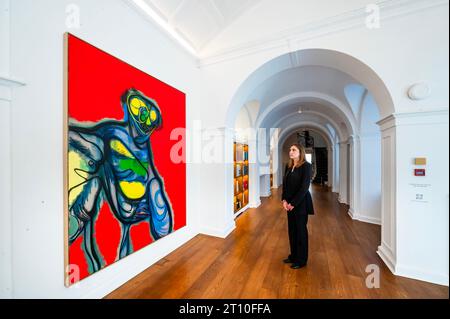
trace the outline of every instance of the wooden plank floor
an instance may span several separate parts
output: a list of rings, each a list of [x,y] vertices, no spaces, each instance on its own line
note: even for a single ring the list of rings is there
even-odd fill
[[[158,299],[179,298],[194,299],[212,298],[223,299],[256,298],[281,298],[285,299],[298,298],[449,298],[449,289],[446,287],[394,276],[375,253],[380,242],[380,226],[354,221],[347,215],[347,206],[337,203],[337,195],[330,192],[325,188],[313,186],[313,198],[317,214],[309,219],[310,253],[308,266],[298,270],[293,270],[281,261],[289,255],[287,231],[287,217],[280,203],[280,192],[275,190],[272,196],[263,200],[263,204],[257,209],[250,209],[238,218],[236,230],[224,240],[203,235],[199,235],[106,297],[111,299],[120,298],[145,298]],[[370,289],[366,287],[366,267],[369,263],[379,265],[381,271],[380,289]]]

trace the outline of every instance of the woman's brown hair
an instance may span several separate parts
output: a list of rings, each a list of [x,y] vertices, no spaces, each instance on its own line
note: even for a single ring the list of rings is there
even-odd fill
[[[293,159],[290,159],[289,162],[289,169],[292,169],[294,166],[295,164],[295,168],[300,167],[305,163],[306,159],[306,151],[304,147],[302,145],[298,144],[294,144],[290,146],[289,151],[292,147],[296,147],[299,151],[300,154],[298,162],[296,166],[295,163]]]

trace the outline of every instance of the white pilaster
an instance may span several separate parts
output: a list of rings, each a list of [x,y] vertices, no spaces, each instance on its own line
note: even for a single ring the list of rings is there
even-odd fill
[[[0,0],[0,98],[0,194],[0,298],[13,298],[12,269],[12,224],[11,201],[11,145],[10,120],[11,116],[10,111],[11,89],[12,84],[9,80],[10,66],[10,27],[9,0]]]
[[[217,129],[206,129],[202,131],[203,149],[203,153],[201,165],[201,173],[199,177],[201,181],[203,192],[202,198],[198,199],[201,201],[199,216],[199,232],[208,235],[222,238],[226,238],[235,228],[233,205],[233,141],[234,131],[226,128],[219,128]],[[219,156],[213,161],[208,160],[206,154],[211,147],[222,153],[222,156]],[[209,148],[204,142],[206,138]]]
[[[10,104],[8,101],[0,100],[0,187],[0,298],[12,298],[12,246],[12,224],[11,201],[11,147],[10,143],[11,139],[10,126]]]
[[[339,197],[338,199],[340,203],[344,204],[348,204],[347,183],[348,183],[347,164],[348,166],[347,160],[348,162],[347,153],[347,146],[348,148],[347,142],[340,142],[339,145]]]
[[[333,158],[334,160],[333,148],[334,147],[331,146],[327,147],[327,156],[328,164],[327,162],[328,180],[328,187],[333,187],[334,183],[333,176],[334,178],[333,165]]]
[[[260,170],[258,158],[259,149],[260,145],[257,139],[256,134],[250,136],[249,141],[249,208],[256,208],[261,205],[260,192]]]
[[[0,41],[2,49],[0,51],[0,74],[9,75],[10,63],[10,39],[9,41],[10,33],[10,6],[9,4],[10,0],[0,0]]]
[[[449,247],[448,209],[449,205],[448,178],[449,173],[448,168],[449,149],[448,136],[448,109],[444,111],[394,114],[378,122],[381,128],[382,134],[382,241],[377,252],[394,274],[444,285],[448,285]],[[422,167],[415,166],[413,161],[415,157],[427,157],[427,165]],[[426,177],[414,177],[414,168],[426,168]]]
[[[393,273],[395,273],[397,257],[396,209],[396,159],[396,142],[395,119],[392,116],[378,122],[381,130],[381,138],[382,144],[381,148],[382,170],[381,174],[382,184],[382,188],[381,221],[382,225],[381,234],[381,244],[378,249],[378,254]]]
[[[333,184],[332,191],[335,193],[339,193],[340,179],[339,172],[340,164],[340,153],[339,144],[334,142],[333,147],[333,175]]]
[[[270,184],[270,175],[265,174],[260,176],[260,196],[263,197],[268,197],[271,195]]]
[[[360,145],[359,160],[358,158],[360,175],[359,182],[359,195],[358,220],[379,225],[381,225],[381,158],[381,135],[378,131],[378,133],[367,134],[359,136]]]
[[[358,136],[352,135],[349,140],[350,154],[350,175],[349,173],[350,179],[348,182],[350,183],[350,194],[346,195],[349,200],[349,213],[352,218],[357,219],[359,218],[360,206],[360,181],[361,176],[360,163],[360,141]]]
[[[283,172],[280,172],[279,167],[280,167],[279,162],[281,159],[279,156],[280,152],[279,151],[279,134],[280,130],[278,127],[273,134],[273,145],[271,145],[273,148],[271,153],[272,155],[272,165],[273,181],[273,185],[272,187],[276,189],[280,186],[279,182],[279,178],[280,174],[282,176]]]

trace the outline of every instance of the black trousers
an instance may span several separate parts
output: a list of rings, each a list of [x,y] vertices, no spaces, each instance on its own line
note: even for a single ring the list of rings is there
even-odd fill
[[[308,215],[306,214],[300,214],[294,211],[286,213],[288,214],[288,227],[290,247],[291,253],[289,257],[293,262],[306,265],[308,260],[308,229],[307,231]]]

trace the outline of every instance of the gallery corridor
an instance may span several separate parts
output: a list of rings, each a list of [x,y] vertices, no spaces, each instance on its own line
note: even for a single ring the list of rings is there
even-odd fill
[[[322,187],[314,185],[312,191],[316,215],[309,218],[310,248],[310,257],[308,267],[298,270],[293,270],[281,261],[288,255],[287,219],[280,203],[280,191],[274,190],[272,196],[263,200],[263,204],[258,209],[250,209],[236,220],[236,230],[224,240],[202,235],[196,237],[106,297],[110,299],[123,298],[160,298],[164,299],[181,298],[191,299],[216,298],[220,299],[253,298],[386,298],[449,298],[448,287],[436,285],[405,278],[394,276],[385,265],[376,253],[380,240],[380,226],[354,221],[347,215],[347,206],[338,203],[337,195]],[[380,288],[366,288],[367,265],[378,265],[380,269]]]

